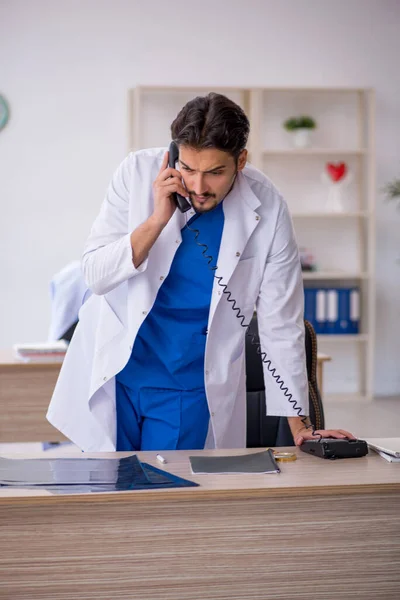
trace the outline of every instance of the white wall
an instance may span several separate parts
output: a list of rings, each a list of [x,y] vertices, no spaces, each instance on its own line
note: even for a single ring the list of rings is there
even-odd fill
[[[0,265],[2,280],[0,299],[0,348],[18,341],[34,341],[46,338],[49,321],[48,283],[51,276],[72,259],[78,258],[111,174],[127,151],[127,89],[140,84],[270,86],[372,86],[377,92],[377,185],[400,174],[400,82],[398,60],[400,53],[400,3],[396,0],[269,0],[176,0],[172,3],[160,0],[0,0],[0,92],[8,98],[12,110],[10,123],[0,134]],[[376,370],[376,394],[400,393],[400,268],[394,264],[400,252],[400,215],[378,195],[377,228],[377,298],[378,320]]]

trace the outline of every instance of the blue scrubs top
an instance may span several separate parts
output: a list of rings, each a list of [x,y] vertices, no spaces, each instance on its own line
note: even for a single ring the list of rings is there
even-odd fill
[[[206,337],[214,274],[210,267],[216,266],[224,223],[223,207],[221,202],[213,211],[196,214],[188,223],[189,227],[200,231],[196,242],[195,233],[184,226],[182,230],[182,241],[176,253],[168,275],[160,288],[153,306],[138,332],[129,361],[123,370],[116,376],[117,404],[117,438],[122,419],[127,420],[128,414],[122,407],[126,393],[121,394],[121,386],[131,391],[129,395],[137,418],[142,418],[152,407],[144,406],[143,398],[147,398],[145,404],[151,402],[152,394],[141,394],[142,390],[153,391],[159,415],[163,410],[163,402],[160,393],[165,390],[165,410],[169,410],[167,406],[167,399],[171,397],[171,389],[180,392],[195,392],[197,397],[202,391],[205,401],[204,361]],[[204,247],[197,244],[206,244],[209,248],[203,256]],[[209,263],[207,256],[212,256],[213,260]],[[156,449],[163,449],[161,444]],[[139,395],[143,399],[139,403]]]

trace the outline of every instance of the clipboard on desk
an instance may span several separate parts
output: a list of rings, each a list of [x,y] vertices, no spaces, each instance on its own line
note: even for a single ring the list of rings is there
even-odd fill
[[[221,456],[189,456],[191,468],[193,474],[256,474],[279,473],[281,472],[271,448],[263,451],[241,455]]]

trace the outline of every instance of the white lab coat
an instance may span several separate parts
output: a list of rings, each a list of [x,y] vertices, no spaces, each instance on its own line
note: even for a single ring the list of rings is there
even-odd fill
[[[84,277],[93,294],[81,308],[78,324],[66,355],[47,415],[49,421],[85,451],[114,451],[116,443],[115,375],[123,369],[129,358],[137,332],[152,307],[163,279],[167,276],[176,251],[181,242],[181,231],[186,217],[177,210],[151,249],[148,257],[137,269],[133,266],[130,234],[151,215],[153,208],[152,185],[159,171],[165,148],[144,150],[129,154],[114,174],[99,215],[95,221],[85,248],[82,263]],[[222,278],[249,324],[256,304],[261,344],[303,414],[308,414],[308,391],[304,344],[303,305],[303,287],[299,255],[286,203],[266,176],[250,165],[246,165],[223,204],[225,218],[216,274]],[[227,448],[246,447],[245,331],[215,278],[212,292],[205,357],[205,384],[210,414],[210,423],[206,447]],[[266,368],[264,372],[268,415],[299,415]]]

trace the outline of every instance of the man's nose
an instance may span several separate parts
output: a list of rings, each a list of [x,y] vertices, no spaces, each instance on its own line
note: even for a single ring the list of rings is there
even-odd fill
[[[193,188],[196,195],[200,196],[206,193],[206,189],[204,177],[203,173],[199,173],[194,176],[193,184]]]

